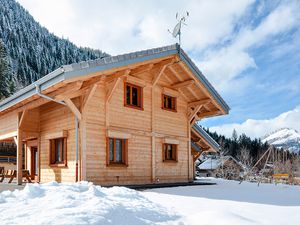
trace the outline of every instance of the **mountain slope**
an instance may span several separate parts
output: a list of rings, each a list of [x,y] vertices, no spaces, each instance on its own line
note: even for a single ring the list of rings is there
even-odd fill
[[[39,24],[33,18],[21,5],[14,0],[0,0],[0,39],[2,39],[8,56],[8,61],[11,67],[11,71],[9,79],[14,81],[15,87],[19,89],[33,82],[52,71],[63,65],[81,61],[99,58],[108,55],[99,50],[94,50],[87,48],[80,48],[76,46],[68,40],[57,37]]]
[[[273,145],[276,147],[286,149],[290,151],[291,152],[297,153],[300,152],[300,135],[296,130],[288,128],[285,128],[278,130],[263,138],[265,139],[261,140],[264,142],[268,142],[268,143]]]

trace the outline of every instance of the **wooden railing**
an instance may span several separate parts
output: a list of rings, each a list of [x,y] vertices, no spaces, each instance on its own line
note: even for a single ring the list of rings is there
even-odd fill
[[[16,163],[16,157],[14,156],[0,156],[0,163],[3,162],[12,163]]]

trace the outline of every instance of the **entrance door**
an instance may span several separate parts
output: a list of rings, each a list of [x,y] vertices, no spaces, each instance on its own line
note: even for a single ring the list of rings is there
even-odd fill
[[[30,169],[31,179],[37,181],[38,175],[38,151],[37,147],[31,147],[31,167]]]

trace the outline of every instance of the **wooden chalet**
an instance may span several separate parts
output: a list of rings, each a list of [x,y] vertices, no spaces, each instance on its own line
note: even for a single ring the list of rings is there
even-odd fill
[[[193,180],[194,174],[194,158],[199,155],[199,151],[216,149],[194,125],[196,121],[209,117],[227,114],[229,110],[228,106],[187,55],[177,44],[165,47],[136,52],[63,66],[23,89],[0,103],[0,142],[15,142],[17,146],[17,163],[16,167],[18,184],[22,183],[22,170],[28,170],[35,181],[42,182],[54,181],[63,182],[73,182],[81,180],[85,180],[104,185],[146,184],[150,183],[187,182]]]

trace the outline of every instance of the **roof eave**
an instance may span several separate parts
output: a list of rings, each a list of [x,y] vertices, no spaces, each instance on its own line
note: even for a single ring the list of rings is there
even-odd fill
[[[199,69],[184,51],[185,50],[181,49],[178,45],[180,59],[184,62],[193,73],[194,74],[196,75],[200,82],[204,85],[211,95],[218,103],[221,106],[224,113],[224,114],[228,114],[230,109],[230,108],[224,100],[210,83],[205,77]]]
[[[192,128],[197,132],[205,139],[215,152],[219,152],[220,148],[221,148],[220,146],[209,134],[196,124],[194,124]]]

